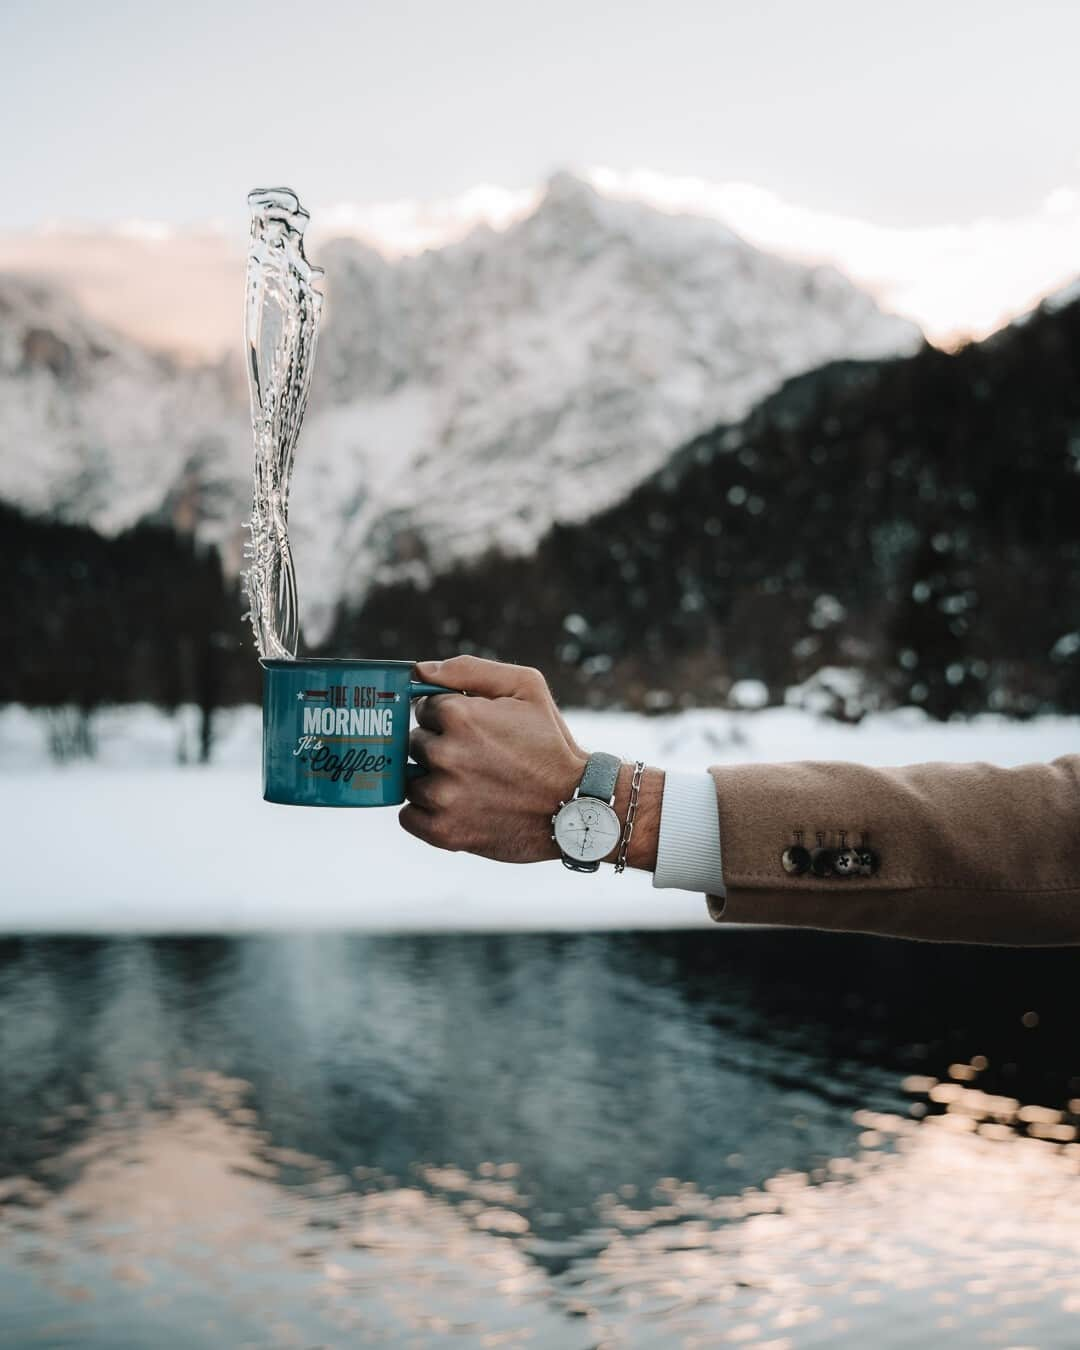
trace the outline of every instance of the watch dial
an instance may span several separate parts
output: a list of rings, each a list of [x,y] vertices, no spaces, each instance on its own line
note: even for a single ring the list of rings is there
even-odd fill
[[[621,825],[615,812],[606,802],[578,798],[566,804],[557,814],[554,830],[556,841],[564,853],[577,860],[588,862],[597,861],[607,856],[618,844],[621,834]]]

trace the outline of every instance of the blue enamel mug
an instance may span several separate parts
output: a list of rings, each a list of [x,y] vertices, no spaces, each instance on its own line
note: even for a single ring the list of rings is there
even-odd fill
[[[422,695],[455,691],[409,678],[414,662],[403,660],[321,659],[282,660],[263,659],[263,797],[278,804],[331,807],[373,807],[403,803],[407,778],[424,771],[408,760],[411,700]]]

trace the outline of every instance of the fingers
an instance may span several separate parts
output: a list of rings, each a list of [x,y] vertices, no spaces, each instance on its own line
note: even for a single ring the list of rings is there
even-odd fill
[[[411,732],[409,746],[412,757],[429,772],[411,777],[406,783],[406,795],[411,802],[429,812],[443,808],[452,802],[455,790],[452,771],[456,755],[455,749],[446,737],[436,732],[422,728],[416,728]]]
[[[417,675],[427,681],[444,683],[467,690],[471,694],[491,698],[503,696],[548,703],[565,742],[576,755],[584,755],[554,701],[542,672],[533,668],[496,662],[468,655],[463,655],[443,661],[419,662],[416,667]],[[462,696],[446,695],[426,695],[415,704],[416,719],[421,726],[440,732],[462,725],[470,713]]]
[[[428,844],[449,851],[460,851],[469,847],[469,838],[463,837],[460,825],[456,825],[447,806],[446,785],[432,784],[427,778],[416,778],[408,786],[409,799],[398,813],[399,824],[410,834]]]
[[[418,663],[416,669],[418,676],[425,681],[444,684],[466,691],[470,694],[491,698],[510,697],[532,700],[548,697],[547,683],[541,672],[533,668],[502,663],[468,655],[462,655],[442,661],[429,661]]]
[[[410,732],[409,747],[412,758],[427,770],[446,768],[447,760],[453,756],[448,752],[448,744],[438,731],[417,727]]]
[[[398,816],[399,822],[406,831],[422,841],[433,846],[447,848],[447,843],[441,836],[436,817],[431,812],[412,802],[407,802],[400,810]],[[412,785],[414,789],[421,780]]]
[[[467,698],[462,694],[449,694],[428,695],[419,699],[415,705],[415,715],[419,726],[435,733],[442,733],[460,725],[463,719],[469,715],[466,710]]]
[[[437,790],[433,792],[431,778],[427,775],[418,775],[410,779],[406,786],[406,795],[409,801],[427,813],[437,809],[438,801],[440,795]]]

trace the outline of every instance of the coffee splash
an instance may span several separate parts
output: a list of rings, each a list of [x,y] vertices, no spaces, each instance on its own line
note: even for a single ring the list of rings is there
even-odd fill
[[[299,640],[298,594],[288,535],[288,501],[293,458],[307,404],[323,297],[315,287],[324,274],[304,257],[303,235],[310,218],[294,192],[284,187],[249,192],[251,235],[246,275],[245,338],[254,446],[254,480],[249,542],[244,549],[249,562],[244,578],[256,646],[262,658],[295,659]]]

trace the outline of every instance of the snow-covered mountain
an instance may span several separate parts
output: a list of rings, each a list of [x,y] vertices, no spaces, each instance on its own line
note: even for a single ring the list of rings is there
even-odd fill
[[[908,354],[922,341],[914,324],[882,313],[870,298],[832,269],[804,267],[761,253],[712,220],[664,215],[639,203],[609,200],[575,177],[553,177],[535,211],[501,233],[482,226],[459,244],[392,262],[353,240],[334,241],[315,258],[326,270],[327,305],[308,417],[296,459],[292,512],[302,608],[309,637],[323,629],[341,596],[358,599],[375,577],[427,573],[487,549],[528,550],[553,521],[577,521],[621,498],[690,436],[722,420],[738,419],[788,376],[835,358]],[[169,366],[85,319],[54,292],[4,280],[0,298],[0,497],[111,529],[160,512],[191,520],[206,536],[223,539],[244,515],[249,462],[245,408],[237,382],[220,369],[189,371]]]
[[[24,277],[0,276],[0,497],[31,511],[89,524],[108,534],[145,519],[165,519],[223,542],[231,540],[246,491],[235,494],[246,473],[249,450],[238,408],[239,386],[233,374],[221,367],[183,368],[88,318],[62,290]]]
[[[392,263],[355,241],[339,240],[319,256],[327,271],[327,317],[294,494],[298,562],[327,584],[329,596],[358,595],[374,576],[428,571],[490,548],[527,551],[554,520],[577,521],[621,498],[690,436],[722,420],[735,420],[790,375],[840,356],[876,357],[914,351],[922,337],[913,324],[881,312],[870,298],[832,269],[803,267],[762,254],[713,221],[664,215],[638,203],[607,200],[578,178],[556,175],[535,212],[501,234],[481,228],[459,244]],[[303,586],[305,611],[312,616],[314,596]]]

